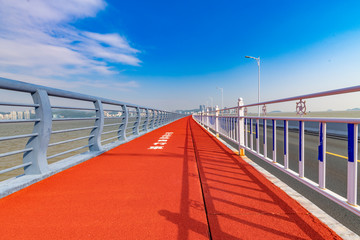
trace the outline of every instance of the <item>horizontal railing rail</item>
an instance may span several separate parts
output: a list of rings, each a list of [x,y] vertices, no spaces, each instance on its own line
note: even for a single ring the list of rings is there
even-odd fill
[[[238,146],[239,150],[239,154],[243,155],[247,151],[252,154],[269,163],[289,175],[356,214],[360,217],[360,209],[357,200],[359,194],[358,189],[358,137],[360,118],[318,117],[302,117],[306,112],[306,106],[304,100],[310,98],[315,98],[355,92],[360,92],[360,86],[346,88],[323,92],[275,100],[245,105],[242,99],[239,99],[237,106],[224,109],[218,109],[212,110],[208,109],[199,113],[193,114],[193,118],[209,131],[216,135],[217,137],[221,137]],[[347,152],[347,156],[341,156],[338,154],[331,154],[347,159],[345,182],[340,184],[346,185],[346,197],[341,193],[329,189],[327,183],[327,175],[334,172],[327,172],[327,138],[336,135],[333,130],[328,130],[327,125],[332,126],[335,124],[346,124],[345,130],[341,130],[341,139],[347,139],[347,145],[338,143],[339,147],[345,145],[343,151]],[[310,133],[318,138],[317,150],[318,171],[316,180],[306,177],[305,172],[313,169],[305,169],[305,162],[312,160],[306,157],[305,145],[313,145],[313,143],[308,143],[305,136]],[[296,104],[296,110],[299,117],[277,116],[266,116],[266,105],[269,104],[289,102],[295,100],[300,100]],[[264,105],[262,116],[247,116],[247,107],[259,106]],[[290,157],[289,150],[289,142],[291,141],[292,146],[297,145],[296,154]],[[278,142],[277,135],[281,135],[282,147],[283,152],[279,155],[277,143]],[[305,123],[318,124],[317,133],[314,127],[305,131]],[[290,167],[290,159],[292,163],[297,160],[297,167]],[[295,142],[289,139],[289,132],[292,132],[292,139],[297,138]],[[279,124],[281,128],[281,134],[279,134]]]
[[[1,147],[0,160],[0,174],[9,174],[9,179],[12,175],[8,173],[23,168],[23,175],[30,175],[45,174],[49,172],[50,160],[57,159],[57,161],[68,158],[70,154],[78,155],[87,152],[95,155],[111,146],[115,146],[183,117],[185,115],[124,102],[93,96],[22,82],[8,79],[0,78],[0,90],[5,91],[10,95],[15,91],[25,94],[30,94],[33,102],[29,103],[23,102],[19,103],[15,102],[0,102],[0,107],[14,107],[31,109],[32,113],[30,118],[28,109],[28,116],[24,119],[20,119],[16,116],[0,120],[0,127],[7,128],[9,124],[17,124],[15,130],[20,130],[22,123],[33,124],[31,133],[4,135],[0,128],[0,144],[5,144]],[[12,149],[14,144],[6,142],[20,140],[27,140],[27,143],[19,143],[16,148]],[[57,101],[64,100],[62,104],[51,104],[51,97],[55,97]],[[58,113],[62,111],[71,111],[71,115],[65,117]],[[94,106],[76,106],[75,101]],[[16,156],[4,162],[1,160],[11,156]],[[61,148],[57,147],[67,145],[67,149]],[[86,117],[79,116],[79,111]],[[14,166],[13,162],[22,163]],[[66,106],[70,102],[70,106]]]

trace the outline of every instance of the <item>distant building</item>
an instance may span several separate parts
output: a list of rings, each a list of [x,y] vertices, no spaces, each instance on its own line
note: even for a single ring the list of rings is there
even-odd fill
[[[24,111],[24,119],[30,119],[30,112],[31,111],[28,110]]]
[[[19,111],[18,113],[17,111],[17,118],[19,119],[23,119],[23,112]]]
[[[15,111],[11,111],[10,115],[10,119],[12,120],[16,120],[17,118],[17,112]]]

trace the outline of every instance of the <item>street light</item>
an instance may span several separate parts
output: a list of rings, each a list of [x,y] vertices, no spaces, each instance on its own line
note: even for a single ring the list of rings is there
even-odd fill
[[[258,67],[258,103],[260,103],[260,57],[256,58],[256,57],[249,56],[245,56],[245,58],[249,58],[254,59],[257,61]],[[260,105],[258,105],[258,116],[260,116]]]
[[[223,109],[224,108],[223,103],[223,88],[221,88],[217,87],[217,90],[218,88],[221,92],[221,96],[222,102],[221,109]]]

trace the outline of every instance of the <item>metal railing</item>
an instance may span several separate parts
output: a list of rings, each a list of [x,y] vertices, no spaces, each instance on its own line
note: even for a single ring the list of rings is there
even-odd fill
[[[13,135],[0,136],[0,165],[0,175],[8,173],[23,168],[23,175],[30,175],[43,174],[49,171],[49,165],[52,159],[62,160],[72,154],[77,154],[87,152],[101,153],[109,144],[118,145],[178,119],[184,115],[137,105],[58,89],[41,86],[8,79],[0,78],[0,90],[11,94],[17,92],[30,95],[34,102],[28,103],[3,102],[4,97],[0,101],[0,107],[18,107],[28,109],[26,119],[16,119],[16,116],[11,119],[0,119],[0,126],[7,128],[9,124],[18,124],[12,132],[16,131],[25,123],[33,123],[32,133]],[[17,145],[19,149],[7,151],[9,145],[1,145],[14,139],[25,139],[26,145]],[[22,163],[15,166],[5,167],[1,163],[1,159],[16,155],[17,162],[22,161]],[[56,98],[57,103],[62,100],[71,101],[70,106],[51,104],[51,97]],[[75,116],[56,116],[57,111],[69,111]],[[61,140],[51,142],[51,137],[62,135]],[[72,147],[63,151],[59,151],[60,147],[67,144]],[[87,106],[76,107],[75,101]],[[54,149],[53,154],[49,154],[49,148]]]
[[[269,163],[308,186],[356,214],[360,217],[360,208],[357,203],[358,191],[358,125],[360,122],[360,118],[308,117],[303,116],[306,112],[306,105],[304,99],[321,97],[354,92],[360,92],[360,86],[353,87],[282,99],[252,104],[244,105],[242,98],[238,99],[238,106],[224,109],[207,110],[193,115],[193,118],[211,132],[238,146],[240,155],[245,155],[245,150],[254,155]],[[327,140],[327,125],[337,123],[346,124],[346,130],[341,139],[348,141],[344,151],[347,151],[347,159],[346,182],[346,197],[339,194],[327,188],[326,176]],[[307,129],[306,133],[318,137],[317,152],[318,169],[317,180],[311,180],[305,176],[305,161],[314,159],[306,159],[305,144],[311,144],[306,142],[305,135],[305,123],[311,122],[318,124],[318,129],[309,131]],[[296,110],[300,117],[270,116],[266,116],[266,108],[268,104],[282,103],[299,100],[296,103]],[[289,162],[289,133],[290,131],[293,139],[295,133],[296,145],[298,146],[297,153],[297,171],[290,169]],[[248,107],[263,105],[263,112],[262,116],[251,116],[247,114]],[[279,127],[282,130],[283,152],[280,156],[277,150],[277,138]],[[270,139],[270,146],[267,145]]]

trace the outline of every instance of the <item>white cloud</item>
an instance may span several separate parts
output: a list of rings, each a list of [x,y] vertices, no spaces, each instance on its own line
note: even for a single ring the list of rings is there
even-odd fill
[[[105,43],[111,46],[126,50],[126,51],[133,52],[139,52],[139,51],[130,47],[127,41],[123,38],[116,34],[101,34],[89,32],[83,32],[83,34],[91,39],[96,40],[100,42]]]
[[[45,79],[61,77],[68,80],[72,75],[94,76],[94,74],[103,75],[117,74],[120,70],[111,67],[112,63],[134,66],[138,66],[141,62],[136,55],[139,51],[131,47],[128,41],[117,33],[109,33],[105,34],[83,31],[72,26],[71,22],[84,18],[95,17],[98,12],[105,9],[107,3],[103,0],[64,0],[60,1],[52,0],[0,0],[0,71],[4,74],[23,76],[33,76],[27,79],[45,78]],[[135,87],[131,84],[126,87]]]

